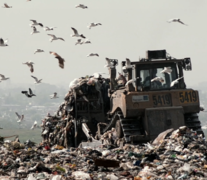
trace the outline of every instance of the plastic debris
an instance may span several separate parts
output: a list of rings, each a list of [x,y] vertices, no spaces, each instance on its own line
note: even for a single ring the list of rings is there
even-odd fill
[[[168,180],[181,179],[179,180],[190,179],[207,179],[207,144],[204,138],[197,134],[192,130],[185,127],[182,127],[172,132],[163,132],[164,135],[159,143],[153,144],[149,142],[144,144],[139,144],[135,145],[129,144],[124,144],[123,147],[116,146],[112,144],[103,144],[99,147],[96,146],[92,147],[90,145],[76,148],[72,147],[66,148],[62,145],[44,141],[38,144],[30,144],[28,139],[26,143],[17,142],[17,140],[4,142],[0,147],[0,179],[13,179],[17,180],[24,179],[30,180],[41,179],[64,180],[71,180],[75,179],[80,180],[90,180],[94,179],[101,180],[107,179],[120,180],[127,180],[131,179],[138,180],[160,180],[164,179]],[[44,148],[47,146],[51,148]]]

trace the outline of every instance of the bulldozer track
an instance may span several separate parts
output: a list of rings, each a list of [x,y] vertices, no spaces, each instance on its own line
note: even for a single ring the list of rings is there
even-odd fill
[[[120,120],[124,136],[126,142],[131,142],[131,138],[129,137],[134,136],[141,135],[141,128],[140,128],[141,126],[138,120],[136,119],[127,119],[122,117],[124,116],[120,116]]]
[[[185,125],[191,129],[194,129],[192,130],[197,131],[198,134],[203,134],[204,136],[204,134],[201,128],[201,123],[198,117],[197,113],[188,113],[190,114],[186,114],[184,115],[185,119]]]
[[[122,126],[123,136],[126,142],[131,142],[131,140],[130,136],[134,136],[141,135],[141,129],[142,131],[141,126],[142,128],[140,121],[137,119],[132,119],[134,118],[128,119],[130,118],[124,118],[121,112],[119,112],[119,111],[115,113],[111,121],[108,125],[104,130],[104,132],[108,131],[109,130],[113,127],[115,127],[116,121],[119,120],[120,120],[121,128]],[[118,116],[120,118],[117,118],[117,114]]]

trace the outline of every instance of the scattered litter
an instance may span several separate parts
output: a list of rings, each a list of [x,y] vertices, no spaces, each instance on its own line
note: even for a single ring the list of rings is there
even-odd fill
[[[98,179],[102,180],[107,179],[115,180],[122,179],[142,180],[149,179],[153,180],[166,179],[207,179],[207,156],[206,152],[207,148],[207,144],[204,138],[186,127],[183,127],[176,130],[168,132],[166,131],[161,134],[165,134],[163,138],[154,144],[149,142],[145,144],[134,145],[130,144],[126,144],[122,147],[114,146],[110,146],[106,144],[96,149],[90,145],[76,148],[72,147],[69,148],[48,142],[43,142],[39,144],[33,144],[31,140],[27,140],[25,143],[17,142],[18,138],[10,142],[6,140],[0,147],[0,179],[13,179],[18,180],[22,179],[33,180],[38,179],[67,180],[93,180]],[[45,149],[46,145],[50,147],[49,149]]]

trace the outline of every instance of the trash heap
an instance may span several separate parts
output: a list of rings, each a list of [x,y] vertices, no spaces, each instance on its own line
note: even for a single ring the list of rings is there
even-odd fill
[[[78,79],[74,79],[69,86],[69,92],[65,95],[64,102],[62,102],[54,116],[48,114],[42,121],[42,134],[43,142],[48,142],[54,145],[56,144],[67,148],[75,146],[74,137],[75,135],[74,120],[76,116],[75,113],[75,99],[85,101],[86,109],[88,105],[93,108],[97,108],[103,104],[104,104],[104,108],[105,112],[108,107],[106,102],[102,104],[102,100],[104,99],[109,102],[108,94],[109,84],[109,78],[103,78],[99,73],[95,73],[92,77],[82,77]],[[91,96],[100,96],[100,94],[104,97],[99,97],[99,102],[94,105],[93,102],[89,102],[87,97],[91,98]],[[97,93],[100,92],[102,93]]]
[[[12,180],[25,179],[31,180],[40,179],[47,179],[58,180],[62,179],[91,180],[102,180],[106,179],[111,180],[145,180],[184,179],[192,180],[199,179],[207,179],[207,144],[204,138],[200,135],[184,126],[176,130],[169,129],[160,134],[153,142],[139,145],[126,144],[120,147],[115,147],[109,144],[99,146],[91,149],[89,141],[88,145],[81,148],[65,148],[59,145],[54,145],[48,142],[41,143],[37,145],[29,140],[24,143],[20,143],[18,137],[13,141],[2,141],[0,147],[0,179],[14,179]]]

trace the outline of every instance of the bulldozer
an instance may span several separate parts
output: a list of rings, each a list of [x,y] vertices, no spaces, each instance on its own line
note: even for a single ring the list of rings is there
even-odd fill
[[[94,90],[93,95],[88,97],[89,102],[78,100],[81,102],[75,101],[76,119],[81,116],[82,118],[81,122],[76,120],[76,144],[85,137],[84,134],[88,137],[93,137],[96,132],[99,136],[104,133],[114,128],[117,138],[123,138],[127,143],[144,142],[153,140],[162,132],[171,128],[176,129],[182,126],[186,126],[195,131],[195,132],[204,136],[198,116],[200,110],[199,95],[198,91],[190,88],[187,88],[184,79],[184,74],[183,70],[189,71],[192,70],[192,64],[190,58],[177,59],[172,57],[164,50],[154,50],[150,51],[146,51],[146,57],[133,62],[129,60],[121,62],[121,75],[125,82],[120,83],[116,77],[117,72],[116,67],[118,61],[112,60],[110,65],[108,65],[110,80],[107,96],[104,100],[103,92]],[[101,122],[107,124],[104,128],[100,129],[96,125]],[[80,105],[84,103],[86,108],[82,109]],[[102,96],[102,102],[99,102]]]

